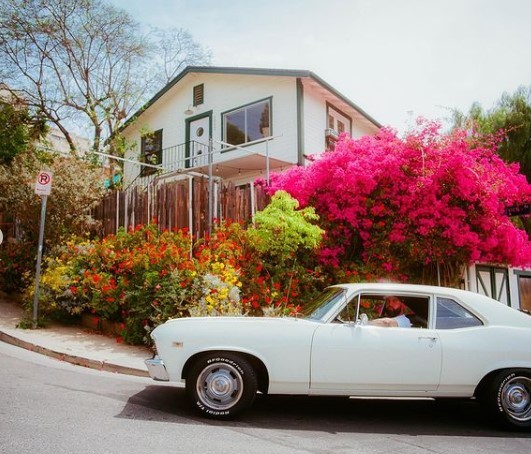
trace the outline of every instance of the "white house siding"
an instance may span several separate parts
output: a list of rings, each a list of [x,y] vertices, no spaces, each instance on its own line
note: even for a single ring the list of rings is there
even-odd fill
[[[221,113],[267,98],[272,98],[272,134],[274,138],[267,144],[270,157],[293,164],[297,163],[297,124],[296,79],[292,77],[279,77],[224,74],[190,73],[181,80],[144,112],[135,123],[127,128],[123,135],[135,143],[136,147],[127,153],[128,158],[139,159],[141,147],[140,135],[142,131],[163,129],[163,149],[181,144],[186,141],[186,120],[212,111],[212,133],[214,153],[213,157],[214,164],[224,162],[248,155],[251,150],[265,155],[265,142],[245,147],[245,151],[237,149],[230,149],[222,153],[216,152],[223,148],[218,142],[223,140]],[[204,103],[193,108],[194,112],[188,116],[183,113],[193,104],[192,97],[193,87],[204,83]],[[138,174],[133,169],[133,165],[126,165],[126,176]],[[258,174],[266,168],[264,159],[264,169],[259,169]]]
[[[326,101],[311,87],[305,84],[304,89],[303,107],[304,147],[303,153],[307,156],[322,153],[326,149],[325,138],[325,129],[327,128],[326,105]]]
[[[352,137],[358,138],[367,135],[372,135],[376,133],[377,129],[374,125],[370,123],[364,118],[362,121],[354,121],[352,128]]]
[[[312,81],[303,83],[304,99],[304,154],[309,155],[322,153],[326,149],[325,136],[325,131],[328,127],[327,108],[327,103],[350,119],[351,127],[351,136],[355,138],[365,135],[371,135],[377,133],[378,127],[369,121],[355,109],[333,93],[332,93],[317,85]]]
[[[296,148],[297,144],[296,131],[296,92],[295,79],[291,77],[243,76],[224,74],[201,74],[198,76],[205,76],[203,81],[197,83],[205,83],[205,105],[200,107],[204,111],[213,110],[213,130],[214,148],[218,150],[222,147],[215,140],[223,140],[222,122],[221,113],[267,98],[272,97],[272,134],[275,138],[269,142],[268,149],[270,157],[289,162],[296,163]],[[255,145],[244,147],[247,151],[232,149],[215,155],[214,162],[221,162],[249,155],[248,151],[254,151],[265,154],[265,146],[263,142]]]

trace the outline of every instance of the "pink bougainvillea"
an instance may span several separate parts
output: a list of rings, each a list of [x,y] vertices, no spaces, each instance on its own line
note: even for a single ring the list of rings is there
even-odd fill
[[[464,131],[441,135],[438,123],[422,122],[419,128],[400,139],[393,130],[383,129],[376,135],[355,139],[342,135],[334,151],[321,154],[308,167],[298,167],[271,177],[271,191],[285,190],[298,200],[302,206],[313,205],[321,218],[322,227],[327,230],[326,239],[320,253],[323,262],[334,265],[355,259],[374,264],[390,273],[399,271],[408,263],[424,264],[449,261],[466,264],[476,261],[509,264],[515,266],[531,266],[531,245],[526,232],[516,227],[505,213],[506,206],[531,202],[531,187],[524,176],[518,173],[518,166],[505,164],[494,151],[495,142],[476,139]]]

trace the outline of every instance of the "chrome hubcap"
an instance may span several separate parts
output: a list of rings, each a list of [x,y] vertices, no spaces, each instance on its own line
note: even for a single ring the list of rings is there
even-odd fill
[[[502,398],[501,403],[505,412],[513,418],[520,421],[526,421],[531,420],[531,379],[524,377],[514,377],[504,385],[501,395]]]
[[[222,411],[230,408],[238,402],[243,392],[243,380],[239,371],[234,367],[228,364],[222,363],[217,363],[208,366],[202,371],[197,380],[197,393],[200,399],[203,403],[211,408]]]

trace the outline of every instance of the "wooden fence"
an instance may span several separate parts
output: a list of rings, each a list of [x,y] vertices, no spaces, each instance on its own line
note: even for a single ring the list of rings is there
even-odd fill
[[[218,181],[212,184],[212,197],[209,197],[209,189],[208,179],[203,177],[188,177],[184,179],[164,183],[154,182],[144,187],[136,186],[124,191],[118,190],[109,193],[92,212],[92,216],[101,226],[97,234],[102,236],[115,233],[119,227],[130,228],[153,221],[161,230],[187,228],[197,237],[202,237],[209,231],[211,219],[228,219],[245,223],[250,222],[255,211],[261,210],[267,205],[269,198],[261,187],[255,187],[251,184],[243,186],[236,186]]]

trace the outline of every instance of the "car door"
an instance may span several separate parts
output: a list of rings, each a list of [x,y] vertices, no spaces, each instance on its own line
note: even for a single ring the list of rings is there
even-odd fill
[[[311,376],[310,393],[336,393],[387,394],[431,391],[437,389],[440,380],[442,356],[441,342],[435,329],[413,327],[407,328],[374,326],[357,324],[352,322],[342,323],[325,323],[317,329],[313,339],[311,357]]]

